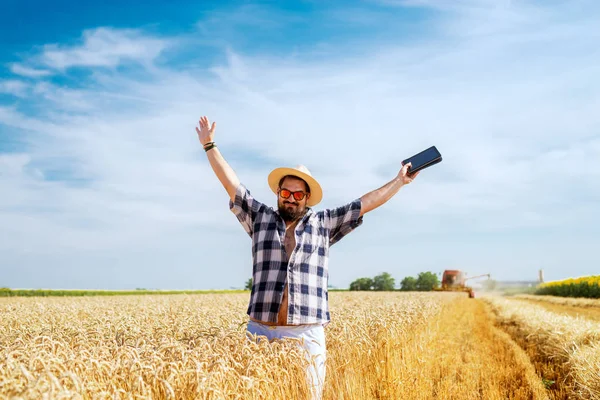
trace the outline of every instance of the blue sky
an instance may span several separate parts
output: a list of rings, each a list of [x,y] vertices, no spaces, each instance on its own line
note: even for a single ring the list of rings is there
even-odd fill
[[[426,171],[383,206],[366,215],[363,225],[331,249],[330,285],[346,288],[353,279],[389,272],[398,280],[425,270],[464,269],[471,275],[489,273],[497,279],[534,280],[542,267],[548,280],[599,273],[600,258],[593,246],[600,243],[600,87],[599,6],[595,1],[390,0],[354,2],[208,2],[146,2],[122,7],[119,3],[21,2],[9,0],[0,20],[0,286],[60,288],[136,288],[204,289],[240,287],[251,274],[250,240],[228,208],[228,196],[214,175],[193,129],[202,114],[217,122],[216,142],[242,181],[263,202],[276,205],[265,178],[274,166],[305,164],[325,187],[321,208],[341,205],[385,184],[397,174],[402,159],[435,144],[445,157],[442,163]]]

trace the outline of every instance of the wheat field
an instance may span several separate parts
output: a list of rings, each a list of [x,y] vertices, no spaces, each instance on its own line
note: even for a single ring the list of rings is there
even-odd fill
[[[15,399],[308,399],[307,361],[299,347],[291,340],[252,342],[245,337],[248,293],[230,294],[157,295],[72,298],[0,298],[0,397]],[[448,293],[355,292],[334,292],[329,294],[332,321],[325,329],[328,353],[324,399],[539,399],[558,398],[546,385],[529,354],[502,324],[508,317],[500,310],[508,310],[506,304],[466,298],[464,294]],[[578,356],[583,359],[573,371],[583,367],[595,349],[590,347],[570,357],[571,363]],[[582,393],[584,385],[576,388]]]
[[[589,303],[583,299],[578,302],[571,300],[567,303],[555,298],[543,298],[532,300],[528,297],[519,297],[512,299],[490,297],[485,299],[492,307],[498,322],[527,353],[539,374],[547,382],[552,382],[549,393],[551,399],[600,399],[600,322],[595,318],[595,314],[589,315],[581,313]]]

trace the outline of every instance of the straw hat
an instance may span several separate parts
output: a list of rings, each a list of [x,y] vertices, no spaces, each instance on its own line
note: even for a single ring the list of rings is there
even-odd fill
[[[303,165],[298,165],[293,168],[283,167],[277,168],[271,171],[271,172],[268,176],[268,183],[273,192],[277,194],[279,182],[281,178],[287,175],[292,175],[300,178],[306,181],[310,189],[310,197],[307,201],[307,206],[313,206],[317,204],[321,201],[323,195],[321,187],[317,180],[313,177],[308,169]]]

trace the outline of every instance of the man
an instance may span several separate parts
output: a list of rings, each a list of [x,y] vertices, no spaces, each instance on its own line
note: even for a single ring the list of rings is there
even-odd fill
[[[309,371],[317,399],[321,397],[325,375],[325,364],[326,352],[324,327],[330,320],[328,305],[328,261],[329,247],[362,224],[364,214],[382,205],[395,195],[402,186],[411,182],[420,172],[408,176],[409,164],[403,166],[397,176],[385,185],[343,206],[315,212],[312,208],[321,201],[323,194],[321,186],[306,167],[300,165],[295,168],[276,168],[268,175],[268,184],[277,197],[277,210],[256,200],[238,178],[220,152],[214,141],[216,121],[211,126],[207,117],[203,116],[196,131],[213,170],[230,197],[229,206],[247,233],[252,239],[253,263],[253,281],[248,311],[249,319],[247,330],[250,335],[265,336],[270,339],[289,337],[301,339],[310,356],[314,356],[315,362]]]

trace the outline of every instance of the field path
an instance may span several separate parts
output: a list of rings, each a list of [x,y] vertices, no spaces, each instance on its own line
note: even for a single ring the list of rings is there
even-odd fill
[[[519,301],[540,306],[549,311],[561,315],[567,315],[573,317],[586,319],[592,321],[600,322],[600,308],[590,307],[586,308],[582,307],[567,305],[552,303],[547,301],[530,299],[517,298],[516,301]]]
[[[547,393],[528,357],[520,347],[512,341],[509,335],[494,326],[494,318],[486,304],[480,300],[464,298],[447,305],[445,310],[437,319],[427,335],[425,343],[420,340],[415,341],[422,349],[407,352],[409,357],[415,357],[419,359],[408,363],[414,369],[405,371],[412,390],[402,394],[397,398],[416,399],[431,399],[435,398],[454,399],[547,399]],[[416,370],[413,365],[421,365]]]

